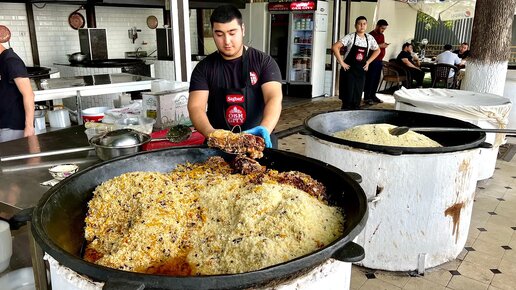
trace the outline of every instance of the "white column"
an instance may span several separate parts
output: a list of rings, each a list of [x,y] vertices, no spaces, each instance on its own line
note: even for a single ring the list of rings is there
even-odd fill
[[[171,23],[173,38],[173,54],[175,73],[175,79],[178,81],[189,81],[192,69],[191,56],[190,31],[189,14],[189,4],[187,0],[167,0],[167,4],[170,5]]]

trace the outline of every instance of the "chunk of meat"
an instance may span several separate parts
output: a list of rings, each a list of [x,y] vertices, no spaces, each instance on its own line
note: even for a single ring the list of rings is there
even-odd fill
[[[243,155],[237,155],[234,160],[230,163],[231,168],[233,169],[233,173],[237,173],[245,175],[252,174],[260,173],[265,171],[265,166],[260,165],[259,162]]]
[[[265,148],[265,142],[261,137],[246,133],[234,133],[230,131],[226,130],[214,130],[208,137],[207,145],[210,147],[218,148],[228,153],[237,154],[247,154],[249,157],[254,159],[263,157],[263,151]]]
[[[270,177],[280,183],[284,184],[288,184],[306,192],[320,200],[327,201],[325,186],[320,182],[312,178],[311,176],[301,172],[295,171],[290,171],[288,172],[283,172],[275,174],[271,174]]]

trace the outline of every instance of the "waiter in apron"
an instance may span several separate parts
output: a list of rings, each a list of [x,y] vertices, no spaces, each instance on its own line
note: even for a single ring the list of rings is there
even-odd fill
[[[380,49],[375,39],[371,35],[366,33],[367,25],[367,19],[363,16],[358,16],[355,22],[355,32],[348,34],[332,45],[332,51],[341,67],[339,78],[339,97],[342,102],[341,110],[348,110],[359,109],[365,82],[366,74],[369,64],[380,54]],[[340,51],[343,47],[345,50],[344,59]]]
[[[270,56],[253,48],[244,46],[243,41],[245,30],[240,11],[232,5],[223,5],[215,9],[210,18],[213,33],[213,37],[217,50],[198,63],[191,75],[188,104],[189,116],[196,129],[206,137],[216,129],[224,129],[238,132],[243,131],[263,138],[267,147],[277,148],[277,139],[272,133],[280,117],[282,100],[281,79],[281,73],[277,64]]]

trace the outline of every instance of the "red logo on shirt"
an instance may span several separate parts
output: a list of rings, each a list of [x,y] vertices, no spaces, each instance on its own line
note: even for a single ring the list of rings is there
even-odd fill
[[[255,85],[258,81],[258,75],[254,72],[250,72],[250,75],[251,85]]]
[[[244,97],[243,95],[233,94],[229,94],[231,95],[226,95],[226,99],[227,103],[243,103],[244,101]]]
[[[226,111],[226,119],[229,125],[232,126],[241,125],[245,122],[246,118],[246,112],[243,107],[242,107],[238,105],[231,105]]]
[[[357,50],[356,59],[358,61],[362,61],[364,58],[364,54],[365,50],[363,49],[359,49]]]

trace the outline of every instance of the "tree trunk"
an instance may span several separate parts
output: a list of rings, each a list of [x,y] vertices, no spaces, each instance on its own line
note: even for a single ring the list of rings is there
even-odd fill
[[[516,4],[516,0],[476,0],[475,11],[470,48],[470,55],[467,59],[467,67],[461,89],[466,90],[503,95],[504,88],[510,51],[512,32],[512,25]]]

